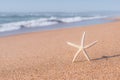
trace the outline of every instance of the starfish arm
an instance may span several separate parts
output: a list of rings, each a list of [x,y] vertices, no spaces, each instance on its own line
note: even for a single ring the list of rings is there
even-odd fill
[[[88,61],[90,61],[90,58],[87,53],[85,49],[83,49],[83,52]]]
[[[82,36],[81,43],[82,48],[84,45],[85,33],[85,31]]]
[[[84,48],[88,48],[96,44],[98,41],[95,41],[90,44],[84,47]]]
[[[68,45],[78,48],[79,48],[81,47],[70,42],[67,42]]]
[[[74,56],[74,57],[72,61],[73,62],[74,62],[77,56],[81,50],[82,49],[79,49]]]

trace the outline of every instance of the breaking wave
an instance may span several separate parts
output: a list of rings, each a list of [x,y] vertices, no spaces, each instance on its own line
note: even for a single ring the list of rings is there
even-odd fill
[[[8,23],[0,24],[0,32],[2,32],[16,30],[23,28],[39,27],[43,27],[47,26],[52,25],[63,23],[69,23],[78,22],[82,21],[89,20],[97,19],[106,18],[106,16],[101,16],[87,17],[81,17],[77,16],[75,17],[71,17],[61,18],[53,17],[47,18],[43,18],[32,20],[25,21],[13,22]],[[3,14],[2,16],[4,16]]]

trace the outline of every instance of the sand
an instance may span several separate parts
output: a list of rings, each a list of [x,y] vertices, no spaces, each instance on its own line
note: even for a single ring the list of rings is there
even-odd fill
[[[55,30],[39,32],[30,33],[12,36],[6,37],[1,37],[0,40],[0,80],[120,80],[120,21],[115,21],[117,22],[113,22],[104,24],[100,24],[82,27],[70,28]],[[68,45],[67,45],[66,41],[68,41],[72,42],[76,44],[80,44],[81,36],[84,31],[86,31],[85,45],[86,44],[88,44],[98,39],[98,43],[87,50],[88,53],[91,59],[90,63],[81,52],[74,63],[72,63],[72,61],[73,57],[77,50],[77,49]]]

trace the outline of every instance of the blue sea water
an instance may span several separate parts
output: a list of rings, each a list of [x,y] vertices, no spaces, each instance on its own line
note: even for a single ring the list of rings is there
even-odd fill
[[[34,12],[25,13],[21,12],[22,13],[15,12],[17,13],[13,12],[1,12],[0,15],[0,36],[6,36],[10,35],[23,33],[30,32],[41,31],[46,30],[50,30],[64,28],[79,26],[94,24],[104,23],[106,22],[110,22],[110,20],[109,20],[104,19],[110,17],[114,16],[118,16],[119,14],[119,12],[82,12],[76,13],[70,12],[72,13],[68,12],[36,12],[32,13]]]

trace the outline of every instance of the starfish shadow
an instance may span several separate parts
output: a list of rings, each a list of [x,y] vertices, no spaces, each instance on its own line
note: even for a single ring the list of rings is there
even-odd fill
[[[120,57],[120,54],[116,54],[118,55],[107,56],[103,56],[99,58],[93,59],[91,60],[99,60],[104,59],[108,60],[109,58]]]

